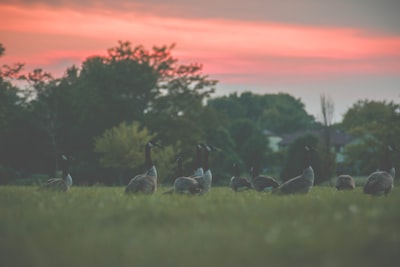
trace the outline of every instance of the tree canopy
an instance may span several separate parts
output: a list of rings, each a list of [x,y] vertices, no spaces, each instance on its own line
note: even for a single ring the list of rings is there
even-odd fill
[[[69,66],[61,78],[54,78],[51,73],[41,69],[36,69],[28,73],[24,73],[24,64],[5,65],[0,68],[0,183],[8,183],[10,179],[29,176],[33,174],[55,173],[58,168],[58,154],[65,153],[76,158],[71,167],[76,184],[91,184],[99,182],[107,184],[126,183],[134,173],[142,171],[143,158],[142,150],[148,139],[156,138],[164,146],[153,154],[160,174],[159,180],[171,185],[174,178],[175,165],[174,161],[177,154],[184,155],[185,174],[192,174],[194,167],[195,146],[199,143],[209,143],[219,148],[210,154],[210,163],[215,183],[226,184],[232,174],[232,165],[235,161],[246,172],[252,167],[277,172],[283,170],[281,178],[285,179],[298,172],[297,163],[299,156],[298,148],[308,141],[317,146],[315,139],[299,140],[285,151],[273,152],[269,147],[268,138],[265,133],[285,134],[311,129],[319,126],[313,117],[307,113],[301,100],[284,93],[258,95],[250,92],[234,93],[227,96],[212,97],[218,82],[203,73],[203,67],[200,63],[182,64],[173,55],[174,45],[155,46],[148,50],[142,46],[120,41],[103,56],[95,55],[88,57],[78,66]],[[340,127],[362,140],[347,149],[348,164],[360,166],[362,173],[374,166],[376,159],[372,155],[387,143],[400,148],[398,137],[400,133],[399,105],[392,102],[366,101],[358,102],[348,110]],[[0,44],[0,57],[6,52],[4,46]]]

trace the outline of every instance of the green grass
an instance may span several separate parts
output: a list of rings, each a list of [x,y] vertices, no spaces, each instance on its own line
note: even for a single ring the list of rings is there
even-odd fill
[[[0,188],[0,266],[69,266],[250,266],[396,266],[400,244],[400,190],[395,188],[389,197],[371,197],[361,193],[361,188],[348,192],[337,192],[333,187],[314,187],[309,195],[280,196],[251,191],[234,194],[229,188],[214,188],[207,195],[194,197],[162,194],[163,189],[151,196],[125,196],[121,187],[74,187],[67,193],[46,192],[38,191],[36,187],[6,186]]]

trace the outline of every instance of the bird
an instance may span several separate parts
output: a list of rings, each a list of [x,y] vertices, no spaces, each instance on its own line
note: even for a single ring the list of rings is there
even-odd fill
[[[259,174],[258,169],[255,167],[251,167],[250,171],[252,175],[252,179],[253,187],[256,191],[260,192],[265,191],[269,191],[279,186],[279,183],[273,178],[268,176],[260,175]]]
[[[125,193],[129,194],[136,193],[151,194],[157,192],[157,171],[155,166],[152,160],[150,151],[154,146],[160,147],[160,145],[152,141],[146,142],[145,151],[145,166],[147,170],[145,173],[137,175],[130,180],[125,189]]]
[[[192,176],[197,177],[199,177],[204,175],[204,171],[202,166],[201,157],[201,148],[202,148],[200,144],[197,144],[196,147],[195,167],[195,168],[194,172]]]
[[[170,190],[165,192],[164,194],[170,194],[174,192],[180,194],[187,194],[192,195],[201,193],[202,189],[202,188],[198,181],[192,177],[187,177],[183,175],[183,165],[182,167],[183,160],[182,156],[177,156],[176,160],[178,164],[178,178],[175,179],[173,188]]]
[[[336,186],[337,190],[353,190],[355,187],[355,182],[352,176],[344,174],[338,176],[336,182]]]
[[[302,172],[299,176],[292,178],[278,186],[272,193],[290,194],[301,193],[306,193],[310,192],[311,188],[313,187],[314,179],[314,171],[311,165],[311,154],[313,150],[310,146],[304,146],[304,168]]]
[[[252,188],[252,186],[248,179],[245,177],[240,177],[239,167],[237,163],[234,163],[233,166],[233,175],[230,180],[230,186],[232,189],[232,190],[236,192],[241,191],[247,190]]]
[[[48,181],[39,188],[43,189],[64,192],[68,191],[70,187],[71,187],[73,182],[72,177],[69,172],[69,163],[70,159],[66,155],[62,155],[61,158],[61,164],[60,162],[62,173],[62,178],[52,178],[48,180],[46,180]]]
[[[209,191],[211,187],[212,183],[212,173],[209,167],[209,152],[216,149],[214,147],[203,143],[199,145],[203,148],[204,152],[203,167],[204,174],[202,176],[192,177],[197,181],[198,181],[202,188],[202,193],[205,193]]]
[[[363,188],[363,192],[367,194],[378,196],[383,195],[387,196],[391,191],[393,187],[393,184],[395,176],[395,169],[392,162],[391,156],[393,149],[390,145],[387,146],[383,164],[383,171],[376,171],[370,174]]]

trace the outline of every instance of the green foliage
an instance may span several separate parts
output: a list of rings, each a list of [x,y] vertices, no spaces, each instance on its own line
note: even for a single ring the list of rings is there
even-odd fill
[[[345,153],[347,157],[347,163],[355,169],[356,174],[368,174],[377,169],[382,168],[381,164],[386,146],[391,145],[396,148],[400,148],[400,118],[400,105],[392,102],[380,101],[374,101],[364,100],[356,103],[346,112],[341,126],[356,137],[356,141],[351,145],[346,148]],[[393,159],[396,168],[400,168],[399,162],[396,158],[396,152]]]
[[[128,124],[126,122],[122,122],[117,126],[105,131],[101,136],[95,139],[94,150],[96,152],[101,153],[100,163],[105,167],[108,167],[120,169],[133,169],[144,162],[144,149],[147,142],[155,138],[155,134],[150,133],[147,128],[141,126],[138,121]]]
[[[307,146],[311,147],[315,149],[318,145],[318,138],[312,135],[306,135],[306,136],[299,138],[292,143],[288,148],[285,163],[281,175],[281,179],[284,181],[297,176],[300,175],[305,167],[304,164],[304,154],[305,152],[304,147]],[[320,159],[317,150],[312,155],[311,164],[314,170],[315,177],[314,180],[314,184],[317,184],[330,177],[321,177],[321,170]]]
[[[374,198],[361,193],[361,188],[348,192],[338,192],[334,187],[314,187],[308,195],[280,196],[252,191],[236,193],[229,188],[213,188],[207,195],[195,197],[162,194],[163,189],[151,196],[126,196],[123,192],[123,187],[74,187],[66,194],[37,191],[36,187],[8,187],[0,187],[0,207],[1,217],[0,238],[1,264],[9,266],[61,266],[121,266],[189,266],[345,266],[390,266],[397,262],[400,237],[398,223],[400,216],[398,205],[400,198],[399,189],[395,188],[388,198]]]
[[[156,134],[150,133],[146,127],[142,127],[139,122],[136,121],[129,124],[123,122],[117,126],[105,131],[101,136],[95,139],[94,151],[101,154],[100,161],[103,167],[110,168],[114,168],[122,172],[129,170],[134,170],[138,172],[143,172],[144,156],[145,145],[148,141],[156,138]],[[179,152],[172,146],[164,146],[161,148],[154,148],[152,151],[152,157],[159,174],[159,183],[161,183],[165,180],[169,180],[173,179],[174,171],[171,167],[171,163]]]
[[[282,93],[276,94],[255,95],[250,92],[244,92],[239,97],[236,93],[228,96],[213,99],[208,102],[210,106],[230,116],[230,120],[245,118],[252,121],[261,129],[267,129],[278,134],[285,133],[289,133],[310,128],[315,123],[314,118],[305,112],[305,107],[300,99],[296,99],[291,95]]]

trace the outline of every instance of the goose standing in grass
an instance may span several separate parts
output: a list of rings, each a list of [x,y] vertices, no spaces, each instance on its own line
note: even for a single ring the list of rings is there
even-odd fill
[[[260,175],[259,174],[258,168],[254,167],[251,167],[250,172],[251,170],[252,180],[253,186],[256,191],[261,192],[266,191],[270,191],[279,186],[279,183],[273,178],[268,176]]]
[[[385,154],[384,163],[384,171],[376,171],[371,174],[368,178],[365,184],[363,189],[364,193],[374,195],[386,195],[390,193],[392,189],[395,176],[395,169],[392,162],[391,155],[393,150],[391,146],[388,146]]]
[[[69,189],[72,185],[72,178],[69,172],[69,163],[70,159],[66,156],[62,154],[62,159],[60,164],[61,166],[62,174],[62,178],[53,178],[49,179],[46,183],[41,186],[42,189],[46,189],[51,190],[65,192],[69,190]]]
[[[201,148],[202,148],[200,144],[199,144],[197,145],[196,146],[196,150],[195,165],[195,169],[193,175],[195,177],[200,177],[204,175],[204,171],[202,166],[201,157]]]
[[[309,146],[305,146],[304,167],[302,174],[287,181],[282,184],[273,191],[275,192],[285,194],[304,193],[308,193],[311,189],[313,185],[314,181],[314,171],[311,165],[311,156],[312,150]]]
[[[151,194],[157,191],[157,171],[155,166],[152,160],[150,152],[152,147],[158,146],[159,147],[160,145],[151,141],[148,141],[145,147],[145,165],[147,170],[144,174],[139,174],[132,178],[128,184],[125,189],[125,193],[138,193]]]
[[[201,193],[201,186],[197,180],[192,177],[185,177],[183,174],[183,158],[179,155],[176,160],[178,164],[178,178],[175,179],[173,189],[170,190],[165,192],[165,194],[170,194],[174,192],[180,194],[188,194],[192,195]]]
[[[240,173],[238,164],[234,162],[233,167],[233,175],[231,178],[230,182],[230,186],[232,189],[232,190],[236,192],[241,191],[247,190],[252,188],[252,186],[248,179],[245,177],[240,177]]]
[[[215,149],[214,148],[210,146],[205,144],[201,144],[202,149],[203,147],[204,152],[203,169],[204,173],[202,176],[196,177],[192,177],[198,181],[202,188],[202,193],[208,192],[210,190],[212,183],[212,175],[211,171],[209,167],[209,152],[210,152]]]
[[[355,187],[355,182],[352,176],[343,174],[338,176],[336,182],[336,186],[337,190],[353,190]]]

